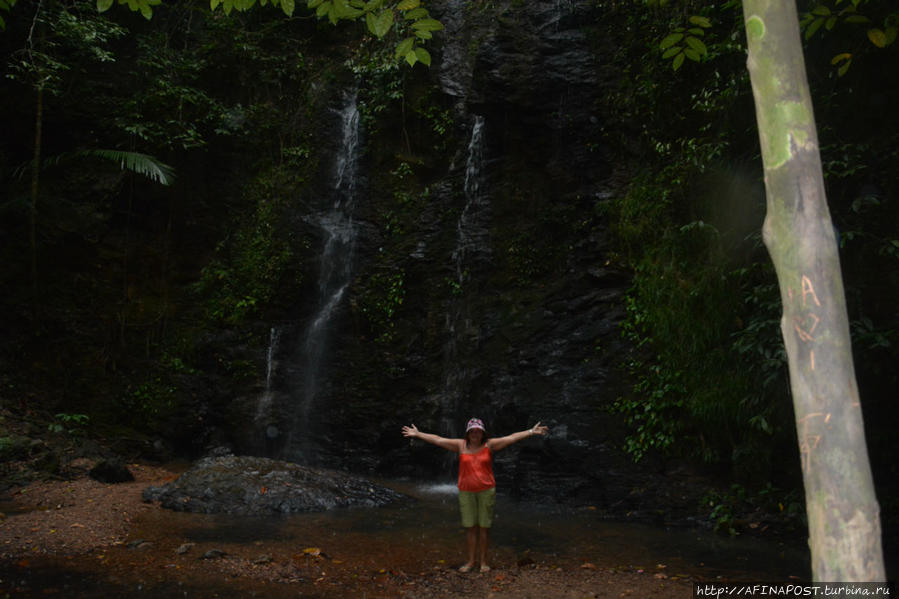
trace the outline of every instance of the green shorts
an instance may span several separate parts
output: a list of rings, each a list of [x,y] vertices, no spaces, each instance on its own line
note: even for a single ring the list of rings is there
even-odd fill
[[[461,523],[464,528],[470,528],[476,526],[489,529],[492,525],[495,503],[496,491],[495,487],[479,492],[459,491],[459,501],[461,516]]]

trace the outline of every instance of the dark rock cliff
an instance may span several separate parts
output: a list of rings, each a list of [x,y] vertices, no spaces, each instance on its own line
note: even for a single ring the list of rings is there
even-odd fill
[[[615,155],[603,142],[602,81],[609,67],[599,63],[589,27],[596,19],[592,2],[469,3],[447,0],[434,3],[432,10],[448,27],[434,50],[434,67],[406,86],[409,105],[424,96],[450,126],[439,149],[427,148],[429,132],[410,142],[395,133],[416,123],[394,121],[364,132],[366,143],[359,170],[366,183],[354,213],[352,279],[329,326],[333,328],[316,378],[320,383],[311,401],[302,390],[312,375],[296,366],[315,309],[301,304],[294,320],[277,324],[254,360],[266,364],[267,378],[232,402],[236,450],[387,476],[452,479],[453,458],[440,450],[401,438],[400,427],[409,423],[445,436],[459,436],[469,416],[484,418],[492,435],[504,435],[542,422],[551,428],[546,439],[531,439],[496,456],[498,485],[517,496],[625,504],[634,485],[628,460],[620,453],[622,435],[608,409],[623,387],[615,362],[621,355],[620,323],[628,277],[611,266],[602,205],[614,192]]]

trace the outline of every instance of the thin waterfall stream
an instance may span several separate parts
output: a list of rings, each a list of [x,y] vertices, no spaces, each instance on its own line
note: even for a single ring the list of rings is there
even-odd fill
[[[257,407],[254,421],[258,424],[263,422],[269,417],[273,400],[273,391],[272,387],[273,377],[276,369],[275,360],[275,355],[277,354],[281,331],[278,327],[270,327],[269,343],[266,355],[266,377],[264,390],[257,403]],[[267,429],[266,433],[267,437],[277,431]]]
[[[310,419],[326,376],[326,361],[329,339],[339,307],[352,278],[353,259],[358,230],[353,218],[357,197],[357,181],[360,150],[360,120],[356,92],[348,95],[344,105],[339,111],[341,140],[336,157],[332,187],[332,202],[326,210],[308,217],[323,231],[324,243],[319,264],[318,293],[317,304],[304,333],[298,353],[299,374],[301,378],[292,401],[293,420],[286,444],[284,457],[298,461],[310,461],[312,446],[309,433],[311,426]]]
[[[460,342],[477,335],[472,330],[471,318],[465,296],[467,292],[466,285],[470,278],[469,270],[475,257],[489,254],[489,234],[486,224],[489,210],[489,201],[484,180],[484,136],[485,120],[483,116],[476,116],[472,128],[464,174],[463,193],[465,204],[456,225],[456,245],[452,255],[454,271],[453,294],[446,316],[447,341],[444,350],[444,381],[441,393],[443,410],[440,425],[443,433],[453,436],[457,435],[458,420],[463,417],[459,413],[469,374],[459,360]]]

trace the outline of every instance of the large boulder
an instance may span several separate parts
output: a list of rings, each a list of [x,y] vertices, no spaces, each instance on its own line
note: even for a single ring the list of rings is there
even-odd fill
[[[160,487],[148,487],[143,494],[144,501],[159,501],[163,507],[177,511],[258,515],[317,511],[354,506],[378,507],[403,499],[403,495],[359,477],[335,471],[310,468],[293,463],[264,458],[229,456],[204,458],[172,482]]]

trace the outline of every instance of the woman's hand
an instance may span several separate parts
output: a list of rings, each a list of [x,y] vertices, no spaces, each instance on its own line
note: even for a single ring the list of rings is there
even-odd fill
[[[548,427],[541,425],[539,421],[538,423],[533,426],[530,430],[531,434],[541,435],[545,435],[548,431]]]
[[[411,426],[403,426],[402,431],[403,436],[408,437],[415,438],[419,436],[419,431],[413,423]]]

